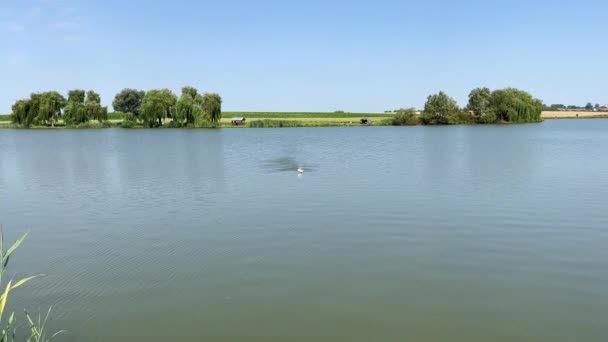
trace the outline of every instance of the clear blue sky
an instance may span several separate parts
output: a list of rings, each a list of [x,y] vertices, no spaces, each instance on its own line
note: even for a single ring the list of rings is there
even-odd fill
[[[125,87],[148,89],[166,87],[178,92],[182,85],[192,85],[204,91],[221,93],[225,110],[274,111],[376,111],[409,106],[421,107],[428,94],[442,89],[464,105],[470,89],[477,86],[500,87],[513,86],[527,90],[548,103],[583,104],[587,102],[608,103],[608,1],[571,1],[348,1],[286,1],[184,1],[0,0],[0,112],[8,113],[15,99],[26,97],[33,91],[55,89],[64,93],[71,88],[94,89],[101,93],[104,104],[110,104],[114,94]]]

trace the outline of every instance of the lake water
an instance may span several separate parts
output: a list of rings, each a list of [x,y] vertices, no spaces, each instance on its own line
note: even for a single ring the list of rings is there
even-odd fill
[[[0,220],[10,241],[29,230],[30,235],[11,261],[9,275],[46,274],[13,293],[9,303],[23,321],[22,308],[35,312],[53,307],[49,329],[69,329],[62,341],[313,341],[606,341],[608,334],[608,120],[555,120],[539,124],[504,126],[314,128],[194,130],[0,130]],[[296,172],[298,165],[306,170],[302,176]]]

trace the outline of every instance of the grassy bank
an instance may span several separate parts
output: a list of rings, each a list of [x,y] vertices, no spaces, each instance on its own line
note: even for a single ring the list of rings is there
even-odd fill
[[[354,113],[332,112],[223,112],[220,127],[226,128],[269,127],[315,127],[348,126],[361,126],[360,118],[368,118],[372,120],[372,126],[382,126],[391,125],[390,121],[396,116],[392,113]],[[63,120],[58,120],[54,127],[46,126],[32,126],[33,129],[63,129],[68,128],[73,129],[86,128],[90,129],[103,128],[118,128],[123,127],[125,113],[114,112],[108,114],[108,121],[101,123],[95,121],[73,126],[66,126]],[[542,113],[542,119],[573,119],[608,118],[608,113],[596,112],[562,112],[546,111]],[[10,114],[0,115],[0,128],[19,128],[11,122]],[[244,117],[248,120],[245,126],[232,126],[231,117]],[[130,128],[142,128],[141,122]],[[172,119],[166,119],[165,126],[170,123]]]
[[[277,115],[269,116],[250,117],[246,116],[248,123],[244,126],[232,126],[230,118],[222,118],[221,123],[221,127],[317,127],[340,126],[361,126],[360,119],[366,117],[373,120],[372,125],[383,125],[386,119],[391,118],[386,114],[372,116],[370,115],[365,116],[335,117],[330,113],[326,113],[324,117],[318,113],[313,114],[309,113],[303,116],[280,113],[274,113]],[[316,116],[305,116],[310,114]]]

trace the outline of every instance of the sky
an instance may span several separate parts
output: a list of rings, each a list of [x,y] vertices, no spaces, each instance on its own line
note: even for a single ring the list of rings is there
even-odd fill
[[[57,90],[65,94],[70,89],[93,89],[101,94],[103,104],[111,106],[113,96],[123,88],[151,89],[168,88],[179,94],[181,86],[193,86],[204,92],[217,92],[223,97],[223,111],[332,111],[375,112],[404,107],[423,107],[427,95],[443,90],[464,106],[470,90],[481,85],[493,88],[517,87],[528,91],[548,104],[608,103],[608,1],[558,1],[540,0],[484,1],[476,0],[376,1],[199,0],[148,1],[144,0],[0,0],[0,113],[9,113],[15,100],[28,97],[31,92]]]

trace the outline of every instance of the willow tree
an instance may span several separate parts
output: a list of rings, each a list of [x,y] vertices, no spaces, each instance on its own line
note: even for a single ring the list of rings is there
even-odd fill
[[[64,112],[64,120],[67,125],[73,125],[83,123],[89,121],[85,107],[85,91],[80,89],[76,89],[68,92],[68,98],[66,106]]]
[[[151,128],[161,126],[164,119],[168,117],[172,117],[172,115],[175,110],[175,106],[178,98],[168,89],[161,89],[159,90],[151,90],[147,92],[142,101],[140,116],[144,125]]]
[[[173,116],[173,120],[179,124],[184,124],[184,120],[187,125],[191,125],[195,123],[197,117],[201,117],[203,115],[203,111],[202,107],[203,103],[203,98],[198,92],[196,88],[190,87],[183,87],[182,90],[182,94],[176,104],[175,111]]]
[[[67,104],[64,113],[64,120],[67,125],[75,125],[85,123],[91,120],[97,120],[100,122],[106,121],[108,118],[107,107],[102,107],[100,101],[101,103],[100,95],[90,89],[85,96],[85,91],[77,89],[69,92]]]
[[[12,107],[12,113],[11,118],[13,123],[27,127],[31,126],[33,121],[33,117],[30,113],[31,104],[30,100],[26,99],[22,99],[15,102]]]
[[[101,107],[101,99],[99,94],[89,89],[86,96],[85,106],[88,119],[95,119],[99,122],[107,121],[108,115],[107,107]]]
[[[202,109],[204,114],[204,118],[213,125],[217,125],[220,122],[222,113],[221,108],[222,103],[222,99],[219,94],[211,93],[205,93],[202,98]]]
[[[522,123],[533,122],[538,122],[542,121],[541,114],[544,107],[542,101],[533,97],[531,94],[521,90],[513,88],[506,88],[493,91],[490,98],[490,107],[496,117],[497,120],[504,122]]]
[[[12,114],[13,122],[28,127],[34,124],[49,124],[53,127],[62,115],[62,109],[65,107],[66,101],[62,95],[55,91],[48,91],[50,92],[36,93],[32,93],[29,99],[18,100],[12,107],[13,112]]]
[[[450,124],[452,118],[458,115],[460,111],[460,109],[456,101],[441,90],[439,93],[428,96],[421,119],[423,124],[432,125],[443,125]]]
[[[51,91],[42,93],[37,96],[37,100],[38,112],[35,120],[39,123],[49,124],[53,127],[62,115],[62,110],[66,104],[66,99],[62,95],[55,91]]]

